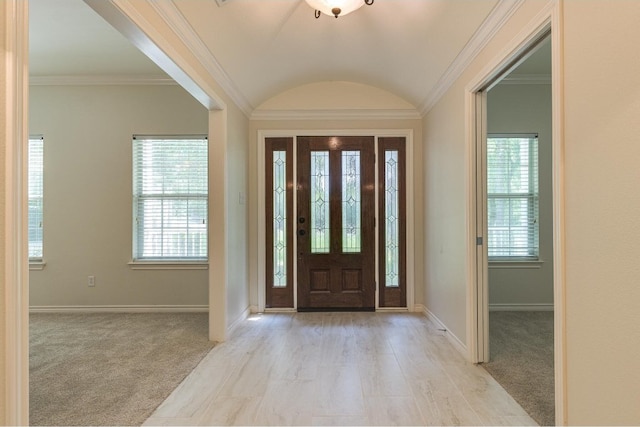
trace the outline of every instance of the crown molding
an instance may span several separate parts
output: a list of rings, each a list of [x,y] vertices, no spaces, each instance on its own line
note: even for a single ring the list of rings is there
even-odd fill
[[[149,3],[153,8],[171,29],[180,39],[207,71],[242,111],[249,118],[254,108],[236,86],[230,77],[223,68],[180,11],[172,0],[166,1],[155,1]]]
[[[429,93],[425,100],[421,105],[419,110],[422,115],[426,115],[429,111],[438,101],[461,75],[464,71],[507,21],[525,1],[523,0],[500,0],[473,35],[469,41],[446,70],[435,85],[433,90]]]
[[[422,118],[418,111],[410,109],[402,110],[378,110],[356,109],[344,110],[335,109],[331,110],[255,110],[251,115],[250,120],[257,120],[281,121],[288,120],[418,120]]]
[[[169,77],[162,76],[136,75],[125,75],[121,76],[109,75],[66,75],[48,76],[45,75],[41,76],[29,76],[29,84],[33,86],[41,86],[50,85],[54,86],[77,85],[97,86],[106,85],[178,85],[175,81]]]
[[[500,81],[499,84],[526,85],[551,85],[552,81],[550,74],[514,74],[512,73]]]

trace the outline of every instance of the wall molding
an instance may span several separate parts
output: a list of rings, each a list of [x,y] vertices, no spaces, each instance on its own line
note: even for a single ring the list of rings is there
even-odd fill
[[[489,311],[550,311],[554,311],[554,303],[530,303],[510,304],[496,303],[494,304],[489,304]]]
[[[333,109],[327,110],[320,109],[316,110],[257,110],[252,113],[250,119],[253,120],[267,120],[272,121],[283,120],[417,120],[421,119],[421,115],[417,110],[407,109],[398,110],[388,109],[381,109],[377,110],[371,109]]]
[[[500,0],[473,35],[469,41],[446,70],[437,82],[420,107],[420,112],[423,116],[427,114],[462,74],[476,57],[493,38],[495,35],[524,2],[524,0]]]
[[[447,339],[460,354],[467,360],[468,356],[467,346],[454,334],[450,330],[440,319],[425,306],[421,304],[416,304],[414,307],[414,311],[423,313],[427,318],[435,324],[438,329],[444,330],[444,335]]]
[[[209,311],[208,305],[85,305],[87,306],[80,305],[76,306],[31,306],[29,310],[32,313],[205,313]]]
[[[30,76],[29,82],[30,86],[99,86],[122,85],[168,85],[177,86],[178,84],[171,78],[167,76],[135,75],[62,75],[58,76]]]

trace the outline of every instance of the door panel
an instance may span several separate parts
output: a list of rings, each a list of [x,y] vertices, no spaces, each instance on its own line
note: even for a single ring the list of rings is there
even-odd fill
[[[298,287],[298,309],[375,309],[375,238],[374,234],[375,190],[374,137],[298,137],[297,148],[297,191]]]

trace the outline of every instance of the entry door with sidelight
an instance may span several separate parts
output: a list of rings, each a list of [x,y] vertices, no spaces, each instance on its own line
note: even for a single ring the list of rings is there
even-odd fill
[[[375,182],[374,137],[297,137],[297,213],[296,217],[298,310],[329,309],[350,309],[375,310]]]

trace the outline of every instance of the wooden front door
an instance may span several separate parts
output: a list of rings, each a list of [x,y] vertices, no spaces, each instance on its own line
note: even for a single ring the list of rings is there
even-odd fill
[[[298,310],[335,309],[352,309],[375,310],[375,180],[374,137],[297,137],[297,212],[296,219],[298,302]]]

